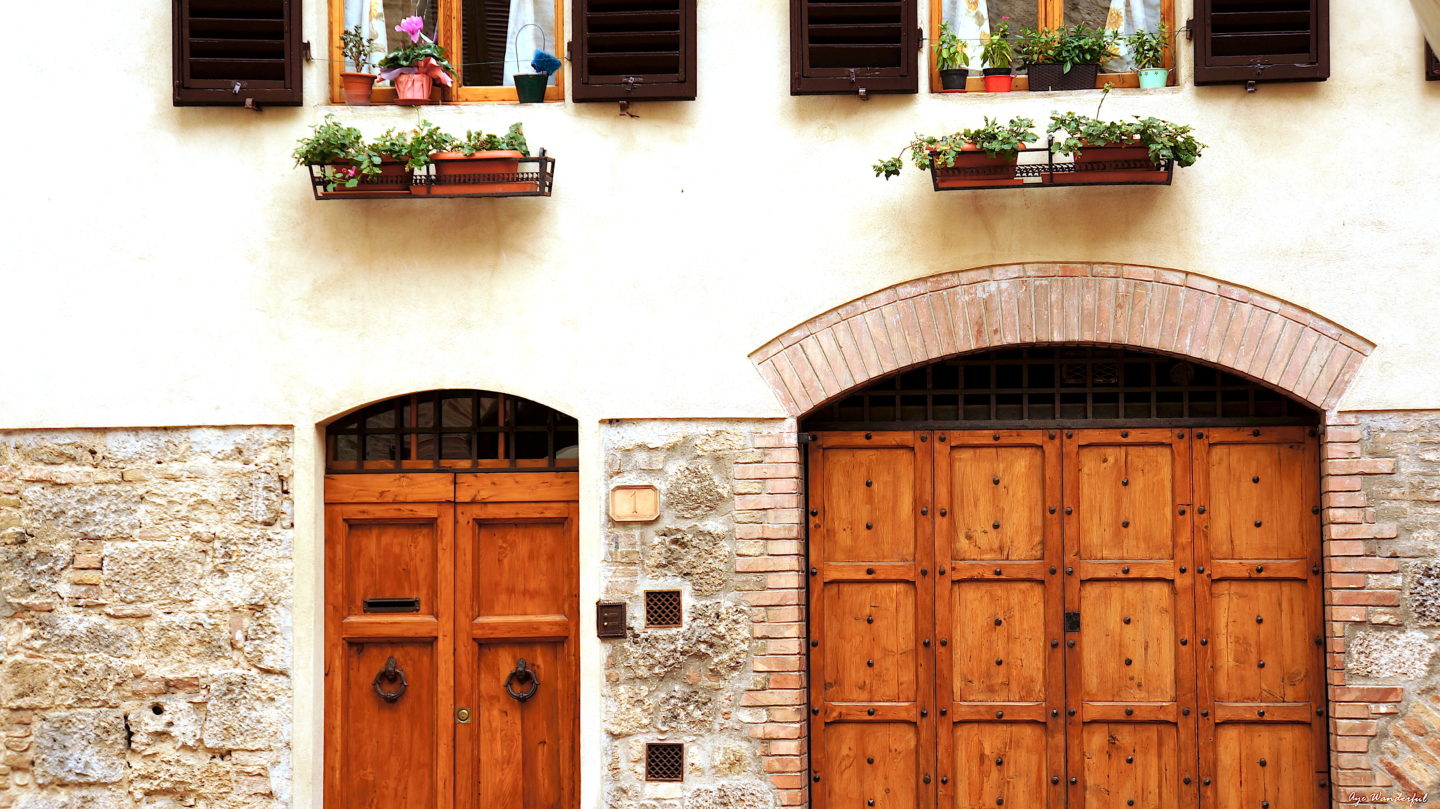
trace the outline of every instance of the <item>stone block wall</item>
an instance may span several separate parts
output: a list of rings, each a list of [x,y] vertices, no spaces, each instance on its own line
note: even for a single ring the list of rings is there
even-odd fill
[[[605,517],[604,600],[628,603],[629,638],[605,642],[604,722],[607,735],[606,809],[765,809],[804,802],[804,629],[799,461],[793,421],[724,421],[614,420],[604,426],[605,485],[651,483],[661,490],[661,517],[650,523],[616,523]],[[645,782],[645,744],[653,742],[685,742],[686,767],[684,783]],[[648,590],[681,590],[685,623],[677,629],[645,628],[644,593]]]
[[[1400,798],[1440,798],[1440,633],[1440,443],[1440,411],[1345,413],[1331,416],[1326,432],[1324,494],[1326,523],[1328,659],[1332,713],[1331,753],[1336,805],[1390,805]]]
[[[292,538],[293,512],[289,491],[292,434],[290,428],[238,427],[0,432],[0,739],[0,809],[273,809],[290,805]]]

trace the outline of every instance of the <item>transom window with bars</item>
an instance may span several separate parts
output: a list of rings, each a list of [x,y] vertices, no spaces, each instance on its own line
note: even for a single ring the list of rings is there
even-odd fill
[[[578,467],[578,425],[575,419],[539,403],[506,394],[474,390],[446,390],[409,394],[372,405],[336,421],[327,430],[327,472],[370,472],[388,470],[422,471],[426,469],[487,471],[571,469]]]
[[[802,421],[802,430],[886,429],[939,429],[960,427],[1173,425],[1242,426],[1254,424],[1316,424],[1316,413],[1283,394],[1217,368],[1167,356],[1116,348],[1068,346],[1007,349],[953,358],[891,376],[818,409]]]

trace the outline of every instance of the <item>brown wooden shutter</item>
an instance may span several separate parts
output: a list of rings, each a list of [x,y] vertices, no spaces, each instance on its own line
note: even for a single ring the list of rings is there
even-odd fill
[[[301,0],[173,0],[174,105],[178,106],[201,105],[245,105],[249,99],[258,104],[296,106],[302,104]]]
[[[1328,0],[1274,0],[1261,4],[1248,0],[1196,0],[1193,27],[1195,47],[1195,81],[1196,85],[1269,81],[1325,80],[1329,77]]]
[[[873,0],[837,2],[822,0],[791,0],[791,53],[792,94],[891,93],[914,93],[918,91],[918,57],[919,33],[916,0]]]
[[[572,97],[577,101],[648,100],[694,100],[697,94],[696,59],[696,0],[574,0],[574,34],[572,63],[577,68]]]
[[[1433,49],[1427,43],[1425,51],[1425,79],[1428,81],[1440,81],[1440,60]]]

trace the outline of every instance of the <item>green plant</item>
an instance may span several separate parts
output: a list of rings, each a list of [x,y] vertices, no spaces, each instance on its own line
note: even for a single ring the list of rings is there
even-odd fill
[[[526,156],[530,154],[521,123],[516,123],[511,125],[504,136],[472,131],[467,131],[464,137],[455,140],[452,149],[468,156],[480,151],[511,150],[520,152]]]
[[[421,169],[432,162],[430,156],[433,152],[450,150],[457,145],[457,140],[452,136],[445,133],[432,123],[422,120],[416,128],[406,131],[390,129],[375,138],[368,148],[377,154],[387,156],[404,163],[411,169]]]
[[[1053,151],[1058,154],[1067,155],[1078,153],[1091,146],[1124,145],[1143,145],[1148,149],[1151,162],[1158,167],[1164,159],[1171,159],[1180,167],[1190,166],[1200,157],[1206,145],[1200,142],[1192,135],[1192,127],[1150,117],[1134,116],[1135,120],[1109,121],[1076,113],[1052,113],[1047,135],[1064,131],[1067,137],[1054,140]]]
[[[938,41],[934,45],[937,52],[938,70],[948,70],[964,68],[969,66],[970,62],[966,43],[957,36],[947,21],[941,21]]]
[[[1165,54],[1171,34],[1168,25],[1162,22],[1156,31],[1138,30],[1124,37],[1123,41],[1129,53],[1131,60],[1137,69],[1149,69],[1162,67]]]
[[[1097,64],[1115,56],[1115,44],[1119,36],[1117,31],[1101,28],[1090,28],[1077,24],[1059,30],[1058,45],[1053,57],[1053,63],[1062,64],[1064,71],[1068,73],[1074,64]]]
[[[1056,55],[1059,51],[1061,29],[1038,28],[1040,29],[1021,29],[1015,49],[1016,55],[1023,64],[1044,64],[1056,62]]]
[[[975,151],[965,149],[965,145],[972,145],[992,157],[1015,154],[1025,145],[1036,141],[1037,137],[1033,130],[1035,125],[1030,118],[1017,117],[1003,124],[986,116],[981,127],[961,130],[952,134],[938,137],[917,135],[905,148],[909,150],[912,163],[922,171],[928,170],[937,162],[952,168],[956,158],[962,151]],[[872,167],[877,177],[888,179],[898,175],[903,167],[903,156],[881,159]]]
[[[445,48],[434,42],[427,41],[413,43],[388,53],[379,61],[379,67],[386,69],[393,69],[407,67],[427,57],[434,59],[437,64],[448,73],[454,75],[455,69],[448,59]]]
[[[351,29],[342,31],[340,38],[342,46],[342,52],[345,59],[354,65],[356,72],[364,73],[369,66],[372,52],[376,43],[376,37],[364,35],[361,24],[357,24]]]
[[[988,38],[982,46],[982,60],[985,66],[995,68],[1010,68],[1014,55],[1008,36],[1009,32],[1009,22],[1003,21],[993,26]]]
[[[363,175],[379,174],[381,158],[367,147],[359,130],[336,121],[333,115],[327,115],[322,122],[313,126],[311,135],[300,139],[292,153],[296,165],[324,166],[323,174],[327,191],[333,191],[337,185],[353,188],[359,183]],[[337,168],[336,163],[346,164]]]

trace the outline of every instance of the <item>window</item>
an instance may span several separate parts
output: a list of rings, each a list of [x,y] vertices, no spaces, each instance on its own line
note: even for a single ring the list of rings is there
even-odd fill
[[[574,62],[577,72],[573,86],[573,96],[576,101],[693,100],[697,93],[696,60],[696,0],[648,0],[637,4],[636,0],[573,0],[574,26]]]
[[[872,0],[868,2],[827,2],[823,0],[791,0],[791,95],[826,94],[913,93],[918,91],[917,39],[919,35],[916,0]]]
[[[387,52],[408,43],[408,35],[395,31],[395,26],[407,16],[421,16],[425,22],[424,34],[444,46],[457,71],[454,86],[445,93],[446,100],[464,102],[517,101],[513,74],[533,72],[529,64],[537,48],[563,57],[563,24],[560,0],[330,0],[331,101],[343,103],[339,74],[356,68],[343,60],[339,42],[340,32],[359,24],[364,32],[377,39],[372,62],[365,72],[376,72],[375,64]],[[552,74],[545,98],[549,101],[563,100],[564,67]],[[396,95],[388,83],[379,83],[374,90],[373,103],[392,103]]]
[[[1329,76],[1328,41],[1328,0],[1273,0],[1260,4],[1245,0],[1196,0],[1194,22],[1195,84],[1242,83],[1272,81],[1323,81]]]
[[[173,29],[173,103],[177,106],[202,105],[233,106],[274,105],[296,106],[302,104],[302,84],[300,22],[300,0],[174,0]]]
[[[946,21],[966,43],[972,72],[968,91],[983,90],[978,74],[982,66],[981,49],[993,25],[1008,17],[1012,44],[1024,28],[1053,28],[1078,24],[1093,28],[1103,27],[1118,31],[1123,35],[1139,30],[1155,30],[1163,21],[1173,33],[1176,27],[1172,0],[934,0],[931,4],[930,43],[938,39],[940,22]],[[1096,87],[1103,87],[1108,81],[1115,87],[1138,87],[1138,78],[1128,58],[1122,53],[1119,57],[1103,63]],[[929,49],[932,88],[940,87],[936,58],[933,47]],[[1014,66],[1017,75],[1014,90],[1028,89],[1028,84],[1018,61]],[[1166,56],[1165,67],[1174,68],[1174,45],[1173,40]]]

